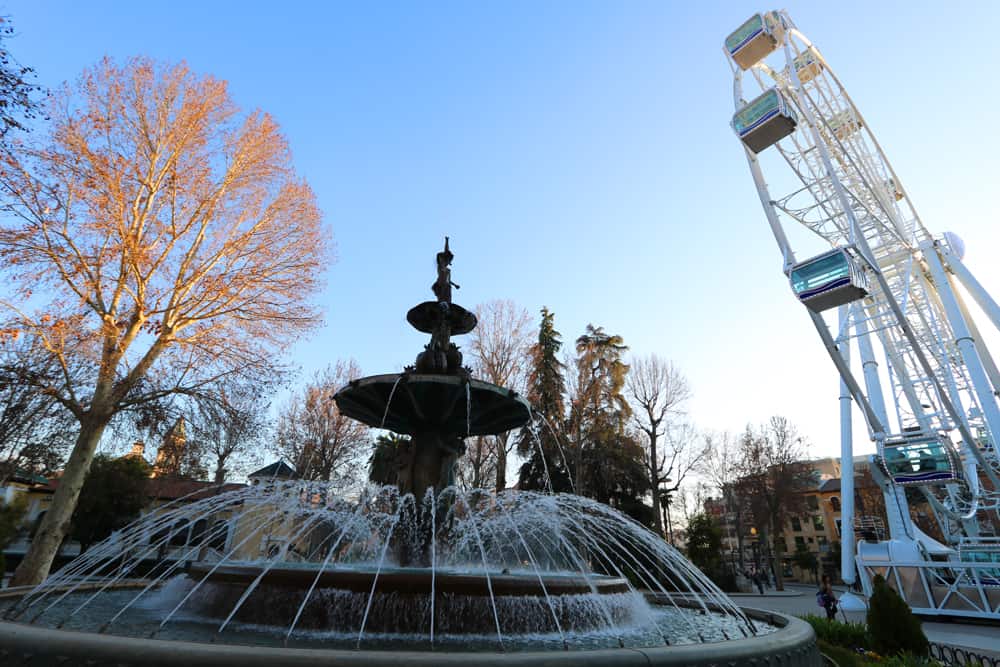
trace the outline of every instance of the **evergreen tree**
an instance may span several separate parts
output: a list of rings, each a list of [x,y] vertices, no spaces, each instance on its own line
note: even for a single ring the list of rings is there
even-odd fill
[[[70,536],[81,543],[81,552],[85,551],[93,544],[108,537],[112,532],[123,527],[138,517],[146,503],[150,480],[150,467],[142,458],[130,456],[115,459],[100,453],[95,457],[81,491],[76,509],[72,517]]]
[[[527,459],[520,469],[519,488],[527,490],[545,490],[549,488],[546,476],[551,480],[552,491],[566,492],[571,490],[567,466],[560,448],[560,440],[565,417],[564,396],[565,392],[564,365],[557,357],[562,346],[561,335],[554,327],[554,314],[543,306],[541,313],[538,341],[531,349],[531,369],[528,381],[528,400],[535,414],[545,419],[549,424],[541,423],[535,434],[524,428],[518,444],[518,454]]]
[[[617,509],[649,528],[654,524],[656,511],[643,501],[649,491],[649,481],[643,461],[643,448],[632,434],[620,432],[614,424],[605,424],[603,428],[590,433],[587,448],[584,452],[583,468],[587,485],[587,496]]]
[[[884,656],[894,656],[906,653],[923,657],[928,655],[929,648],[928,641],[920,623],[907,604],[894,589],[890,587],[881,575],[876,575],[873,579],[873,593],[870,600],[866,619],[874,650]]]
[[[710,576],[715,576],[721,565],[721,555],[722,549],[721,530],[717,522],[710,516],[706,514],[698,514],[690,519],[687,529],[687,555],[691,562],[703,572]]]
[[[411,443],[411,438],[394,433],[379,435],[375,441],[374,447],[368,461],[368,478],[370,482],[385,485],[394,485],[399,483],[399,470],[403,463],[404,456]]]
[[[600,471],[602,453],[611,457],[620,454],[607,449],[618,446],[632,411],[623,393],[629,367],[622,359],[628,349],[621,336],[607,333],[602,328],[588,324],[586,332],[576,340],[577,361],[577,380],[570,415],[570,430],[573,441],[573,475],[579,495],[590,495],[591,487]],[[589,460],[593,466],[586,465]],[[597,451],[588,453],[588,449]]]

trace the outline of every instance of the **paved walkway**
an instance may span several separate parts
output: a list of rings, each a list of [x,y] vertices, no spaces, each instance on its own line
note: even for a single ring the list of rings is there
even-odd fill
[[[1000,627],[993,625],[986,625],[950,622],[928,622],[923,623],[924,632],[930,641],[970,649],[976,652],[1000,658]],[[764,595],[737,594],[732,595],[740,606],[770,610],[797,616],[808,614],[822,615],[824,611],[816,605],[814,594],[819,587],[796,584],[786,584],[786,592],[767,591]],[[844,592],[844,588],[834,587],[838,596]]]

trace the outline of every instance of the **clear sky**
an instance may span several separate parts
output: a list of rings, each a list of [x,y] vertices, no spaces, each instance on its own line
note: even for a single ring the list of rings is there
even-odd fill
[[[747,2],[282,2],[54,2],[31,0],[4,3],[19,32],[10,49],[52,87],[104,56],[150,55],[226,79],[239,105],[272,112],[290,139],[298,169],[312,183],[336,238],[338,259],[329,269],[325,328],[290,352],[307,373],[338,357],[355,357],[366,373],[393,372],[412,360],[425,338],[404,323],[406,308],[431,296],[433,257],[446,233],[452,237],[457,301],[469,307],[492,298],[511,298],[534,313],[548,305],[568,345],[590,322],[622,335],[636,354],[656,353],[678,362],[694,384],[691,415],[702,428],[733,429],[782,413],[798,423],[820,456],[838,453],[837,377],[805,313],[789,291],[738,141],[727,126],[733,110],[731,73],[720,47],[725,35],[763,6]],[[932,232],[958,231],[968,243],[967,264],[1000,296],[996,196],[998,167],[996,30],[1000,23],[1000,3],[852,2],[787,4],[793,19],[825,55],[862,111]]]

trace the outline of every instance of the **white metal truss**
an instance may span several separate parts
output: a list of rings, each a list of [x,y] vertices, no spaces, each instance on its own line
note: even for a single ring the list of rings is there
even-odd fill
[[[744,148],[767,219],[781,251],[786,275],[797,262],[784,225],[802,226],[834,248],[851,248],[867,261],[872,277],[867,296],[842,308],[840,322],[833,328],[819,312],[808,312],[843,381],[842,399],[850,397],[863,412],[880,457],[885,455],[885,444],[915,434],[942,434],[958,444],[962,472],[957,479],[919,486],[939,521],[946,544],[942,546],[918,530],[910,521],[904,494],[884,475],[887,507],[893,540],[912,542],[928,562],[914,568],[928,592],[946,580],[937,565],[929,565],[931,550],[956,562],[982,545],[984,555],[1000,523],[1000,460],[995,444],[1000,436],[1000,372],[969,313],[959,283],[999,329],[1000,308],[962,262],[954,237],[936,238],[927,230],[868,124],[818,49],[800,32],[785,11],[763,14],[760,25],[778,21],[773,52],[744,71],[729,49],[725,49],[734,74],[734,99],[737,112],[762,91],[776,88],[794,111],[797,123],[792,132],[764,150],[777,153],[783,192],[771,193],[758,154]],[[950,579],[960,598],[968,586],[983,586],[979,569],[970,565],[972,574]],[[1000,617],[1000,610],[981,589],[974,594],[982,603],[969,613]],[[856,338],[864,372],[859,380],[851,370],[848,344]],[[854,543],[845,533],[845,580],[854,581],[847,571]],[[882,387],[876,350],[881,354],[889,387]],[[858,568],[866,585],[870,563]],[[894,508],[903,518],[894,522]],[[743,93],[747,83],[756,90]],[[811,63],[807,73],[801,64]]]

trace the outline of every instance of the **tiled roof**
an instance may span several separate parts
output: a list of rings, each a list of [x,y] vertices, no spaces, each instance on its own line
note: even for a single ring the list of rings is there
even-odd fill
[[[819,492],[835,492],[840,491],[841,486],[840,482],[841,482],[840,478],[833,478],[825,480],[819,487]]]
[[[213,482],[172,477],[158,477],[150,480],[148,495],[152,498],[164,500],[171,500],[182,498],[193,501],[246,487],[244,484],[232,483],[226,483],[219,485]]]
[[[294,469],[282,460],[280,460],[267,466],[248,475],[249,479],[257,477],[264,478],[295,478],[297,475]]]

